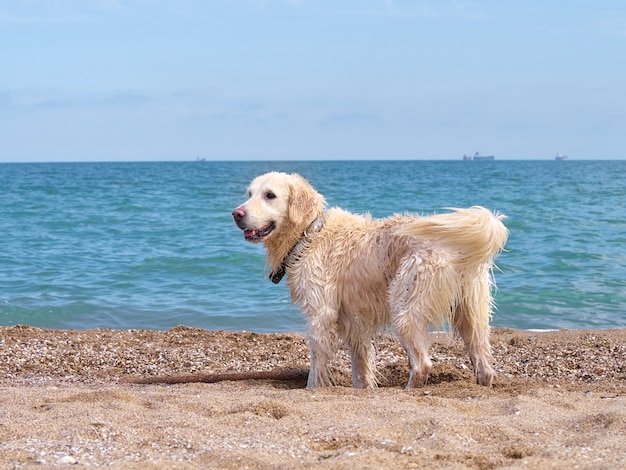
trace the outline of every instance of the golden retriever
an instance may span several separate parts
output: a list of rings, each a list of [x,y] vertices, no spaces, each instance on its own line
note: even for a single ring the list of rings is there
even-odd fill
[[[326,209],[325,199],[300,175],[271,172],[255,178],[248,188],[248,199],[231,213],[238,227],[243,230],[246,241],[264,243],[272,280],[278,283],[285,273],[292,301],[299,305],[307,320],[311,364],[307,384],[308,388],[333,385],[329,365],[340,340],[349,348],[352,364],[352,386],[358,388],[375,388],[375,337],[381,329],[390,326],[408,354],[410,371],[407,388],[424,385],[432,366],[429,356],[429,324],[439,327],[450,325],[464,340],[479,384],[490,386],[496,373],[489,363],[491,356],[489,337],[493,301],[491,296],[493,259],[503,248],[509,233],[500,220],[506,217],[478,206],[426,217],[397,215],[384,219],[352,214],[338,208]]]

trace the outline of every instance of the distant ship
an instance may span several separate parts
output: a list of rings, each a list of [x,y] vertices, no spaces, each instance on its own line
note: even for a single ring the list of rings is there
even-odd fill
[[[557,153],[555,157],[555,160],[560,161],[567,160],[568,158],[568,156],[567,155],[563,155],[559,153]]]
[[[481,155],[477,152],[476,152],[473,157],[472,157],[465,155],[463,156],[463,160],[466,161],[474,160],[475,161],[487,161],[494,160],[495,156],[491,155],[487,155],[485,156]]]

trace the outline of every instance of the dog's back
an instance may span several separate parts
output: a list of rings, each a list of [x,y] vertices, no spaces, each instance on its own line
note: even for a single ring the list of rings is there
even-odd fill
[[[325,226],[298,265],[294,266],[289,282],[293,300],[302,306],[303,312],[315,313],[309,320],[336,326],[335,335],[344,340],[353,352],[353,364],[362,373],[352,377],[354,385],[359,387],[376,385],[371,367],[373,350],[367,345],[379,330],[390,325],[405,347],[411,359],[411,375],[408,386],[417,386],[425,381],[431,366],[428,356],[428,325],[450,326],[461,335],[467,344],[479,383],[489,385],[495,374],[490,366],[489,323],[493,308],[491,292],[492,278],[490,271],[494,257],[503,247],[509,233],[500,220],[505,216],[494,214],[480,206],[427,217],[395,216],[379,220],[334,209],[327,210]],[[320,298],[325,309],[313,308]],[[314,343],[327,341],[311,336]]]

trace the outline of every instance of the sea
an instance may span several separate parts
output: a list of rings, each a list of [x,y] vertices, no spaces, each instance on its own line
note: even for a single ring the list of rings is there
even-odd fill
[[[319,161],[59,163],[0,163],[0,326],[21,324],[54,329],[167,329],[179,325],[208,329],[264,332],[305,331],[305,322],[297,306],[292,305],[284,281],[276,286],[268,280],[263,246],[247,243],[232,220],[231,211],[246,199],[246,185],[257,175],[270,171],[296,172],[306,177],[331,205],[380,218],[396,213],[428,214],[446,212],[447,208],[480,205],[505,214],[510,236],[504,252],[497,259],[494,326],[533,330],[626,328],[626,161],[531,161],[527,160],[461,161]]]

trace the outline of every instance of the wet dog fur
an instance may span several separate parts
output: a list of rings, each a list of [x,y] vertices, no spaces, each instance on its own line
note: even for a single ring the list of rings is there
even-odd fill
[[[293,302],[299,305],[306,319],[311,363],[307,384],[308,388],[328,386],[333,383],[329,365],[341,341],[349,348],[352,365],[352,385],[357,388],[376,387],[375,360],[375,338],[380,330],[390,327],[408,353],[410,370],[407,388],[425,384],[432,366],[429,356],[429,326],[442,327],[448,326],[463,339],[474,367],[477,383],[490,386],[496,373],[490,364],[489,324],[493,309],[493,259],[504,247],[509,233],[501,221],[506,217],[478,206],[430,216],[394,215],[385,219],[375,219],[367,215],[356,215],[337,208],[326,209],[325,199],[300,175],[271,172],[255,178],[248,188],[248,199],[233,211],[234,220],[249,242],[264,243],[269,269],[277,270],[317,217],[323,216],[323,227],[307,241],[306,247],[297,260],[286,267],[287,283]]]

